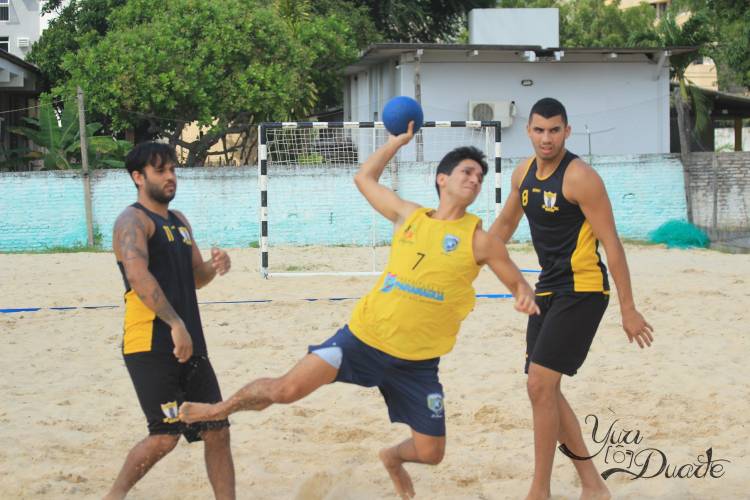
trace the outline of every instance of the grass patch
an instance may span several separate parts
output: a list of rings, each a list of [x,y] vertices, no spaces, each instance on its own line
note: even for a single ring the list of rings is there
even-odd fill
[[[70,253],[107,253],[111,252],[111,249],[106,249],[100,246],[95,245],[93,246],[83,245],[77,244],[79,245],[67,246],[62,246],[60,245],[47,247],[43,249],[36,249],[12,251],[2,251],[1,254],[47,254]]]

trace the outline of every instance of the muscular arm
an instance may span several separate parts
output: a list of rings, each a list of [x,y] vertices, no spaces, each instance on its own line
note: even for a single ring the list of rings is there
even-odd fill
[[[535,302],[534,292],[510,257],[504,244],[500,239],[478,228],[475,233],[473,243],[476,262],[481,265],[487,264],[492,271],[513,295],[516,300],[515,306],[516,310],[529,314],[539,314],[539,309]]]
[[[402,199],[395,192],[378,182],[385,167],[401,147],[409,142],[413,136],[412,129],[413,123],[410,123],[408,131],[398,136],[390,136],[387,142],[373,153],[362,165],[354,177],[355,185],[375,210],[398,226],[415,210],[420,207],[416,204]]]
[[[624,250],[617,233],[611,205],[602,179],[591,167],[579,160],[574,160],[566,172],[564,180],[563,193],[567,199],[579,205],[595,236],[601,243],[606,253],[608,266],[617,290],[624,329],[630,341],[636,340],[639,346],[649,345],[653,339],[651,333],[652,329],[635,307],[629,270]]]
[[[217,274],[222,275],[229,271],[231,263],[229,258],[225,251],[215,248],[211,249],[212,256],[210,260],[204,261],[193,234],[192,228],[184,214],[176,210],[172,210],[185,225],[190,233],[192,244],[192,263],[195,286],[197,290],[211,282],[215,278]]]
[[[512,174],[510,192],[506,200],[500,215],[497,217],[488,231],[492,235],[498,237],[503,242],[507,244],[515,231],[523,215],[523,210],[520,202],[519,187],[528,166],[529,160],[518,165]]]
[[[122,263],[126,277],[131,287],[146,306],[150,309],[163,321],[171,327],[173,340],[175,341],[175,354],[180,361],[187,360],[192,353],[192,343],[183,322],[167,299],[163,291],[154,276],[148,271],[148,247],[147,243],[149,236],[153,231],[152,223],[136,209],[129,207],[120,215],[115,223],[113,238],[113,247],[117,260]]]

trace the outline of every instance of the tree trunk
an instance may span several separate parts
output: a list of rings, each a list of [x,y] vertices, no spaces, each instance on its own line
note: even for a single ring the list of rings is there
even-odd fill
[[[690,128],[691,130],[690,110],[688,105],[684,100],[679,87],[674,89],[674,102],[677,115],[677,121],[679,137],[681,159],[685,162],[690,152]]]

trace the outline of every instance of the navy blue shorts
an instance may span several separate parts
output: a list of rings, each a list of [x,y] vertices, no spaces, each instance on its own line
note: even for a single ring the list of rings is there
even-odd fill
[[[438,367],[440,358],[416,361],[404,360],[385,353],[366,344],[353,335],[346,324],[337,333],[322,344],[309,346],[308,352],[327,347],[340,347],[343,353],[342,362],[335,381],[359,385],[365,387],[378,387],[385,400],[391,421],[407,424],[415,431],[427,435],[440,437],[445,435],[445,421],[443,399],[443,389],[438,378]]]

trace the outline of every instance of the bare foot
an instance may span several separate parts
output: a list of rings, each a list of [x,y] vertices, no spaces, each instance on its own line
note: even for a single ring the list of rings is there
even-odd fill
[[[218,411],[217,404],[212,404],[188,402],[184,402],[179,409],[179,419],[186,423],[191,423],[214,420],[221,420],[225,417]]]
[[[583,488],[581,493],[580,500],[609,500],[612,498],[610,493],[607,487],[603,483],[595,488]]]
[[[403,500],[414,498],[415,493],[412,481],[409,474],[403,466],[403,462],[396,454],[394,448],[384,448],[379,453],[379,457],[388,472],[397,493]]]

